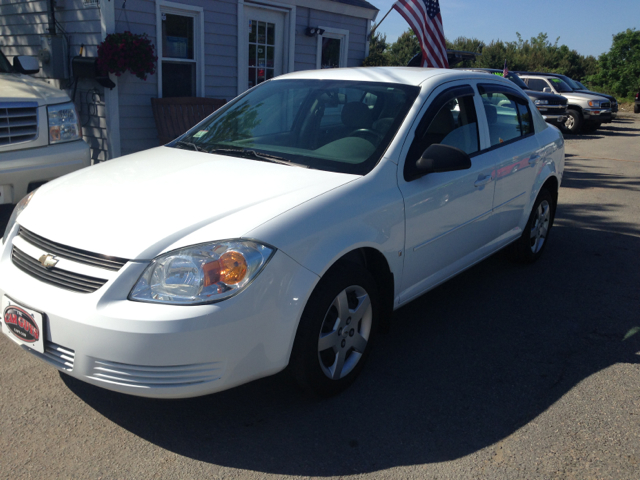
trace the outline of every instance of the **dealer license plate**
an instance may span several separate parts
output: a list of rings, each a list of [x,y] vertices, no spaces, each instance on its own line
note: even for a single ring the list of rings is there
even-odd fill
[[[44,353],[44,334],[43,315],[29,308],[22,306],[5,296],[2,300],[2,330],[7,336],[20,345],[25,345],[40,353]]]

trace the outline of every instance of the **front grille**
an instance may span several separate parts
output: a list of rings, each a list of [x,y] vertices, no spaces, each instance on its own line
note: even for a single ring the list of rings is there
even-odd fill
[[[609,102],[604,102],[600,104],[601,108],[611,108],[611,103]]]
[[[74,248],[50,241],[20,226],[18,235],[26,241],[50,254],[80,263],[113,271],[118,271],[129,261],[126,259],[98,254]]]
[[[37,103],[33,102],[0,102],[0,146],[31,141],[37,139],[38,135],[38,120]]]
[[[552,98],[554,99],[548,99],[548,104],[551,105],[567,105],[567,101],[563,99],[558,99]]]
[[[210,363],[160,367],[132,365],[102,360],[96,360],[91,373],[90,378],[103,382],[140,388],[177,387],[208,382],[220,379],[223,372],[223,362],[214,362]]]
[[[91,293],[95,291],[107,282],[107,280],[79,274],[56,268],[47,269],[35,259],[29,256],[14,246],[12,250],[11,258],[14,265],[21,270],[31,276],[43,282],[65,289],[81,293]]]

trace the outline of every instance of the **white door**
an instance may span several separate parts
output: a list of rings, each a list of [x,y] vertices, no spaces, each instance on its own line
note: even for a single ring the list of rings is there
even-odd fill
[[[284,56],[285,12],[245,6],[244,10],[245,28],[244,32],[245,38],[241,44],[246,45],[246,53],[247,83],[245,89],[250,88],[269,79],[282,74],[284,66]]]
[[[404,169],[399,171],[398,183],[405,202],[406,229],[404,266],[400,302],[405,303],[477,260],[481,255],[482,248],[496,238],[497,230],[492,214],[493,199],[495,186],[495,157],[481,151],[476,94],[470,84],[449,84],[435,91],[435,97],[423,115],[406,158]],[[471,156],[471,168],[441,173],[431,173],[416,179],[411,179],[411,167],[428,146],[436,143],[458,147]]]

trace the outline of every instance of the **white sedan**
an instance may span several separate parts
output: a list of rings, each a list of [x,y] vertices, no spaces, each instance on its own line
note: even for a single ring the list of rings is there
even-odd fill
[[[2,332],[24,350],[75,378],[111,390],[147,397],[182,398],[218,392],[282,370],[289,365],[299,383],[314,394],[332,395],[348,387],[362,369],[379,326],[391,312],[506,246],[517,261],[534,262],[544,250],[553,220],[564,164],[564,141],[558,130],[545,122],[527,96],[508,80],[474,72],[415,68],[356,68],[298,72],[278,77],[244,93],[172,143],[91,167],[47,183],[18,203],[0,246],[0,297],[2,301]]]

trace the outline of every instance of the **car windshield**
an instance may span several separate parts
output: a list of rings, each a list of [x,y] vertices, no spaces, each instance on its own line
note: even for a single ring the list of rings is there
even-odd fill
[[[580,82],[575,81],[575,83],[581,88],[579,89],[588,90],[588,89],[585,85]]]
[[[554,86],[557,91],[562,92],[572,92],[573,90],[568,84],[561,79],[556,77],[550,77],[552,78],[548,78],[548,79]]]
[[[386,83],[333,80],[284,80],[266,82],[234,100],[206,119],[170,145],[174,147],[306,167],[323,170],[364,175],[377,164],[403,121],[419,92],[419,87]]]
[[[529,88],[526,84],[518,75],[511,72],[508,72],[506,79],[507,78],[508,79],[524,90],[530,89]]]
[[[0,73],[12,73],[13,69],[9,62],[2,52],[0,50]]]
[[[562,78],[569,86],[571,88],[574,90],[579,90],[583,88],[577,82],[570,78],[565,76],[562,77]]]

